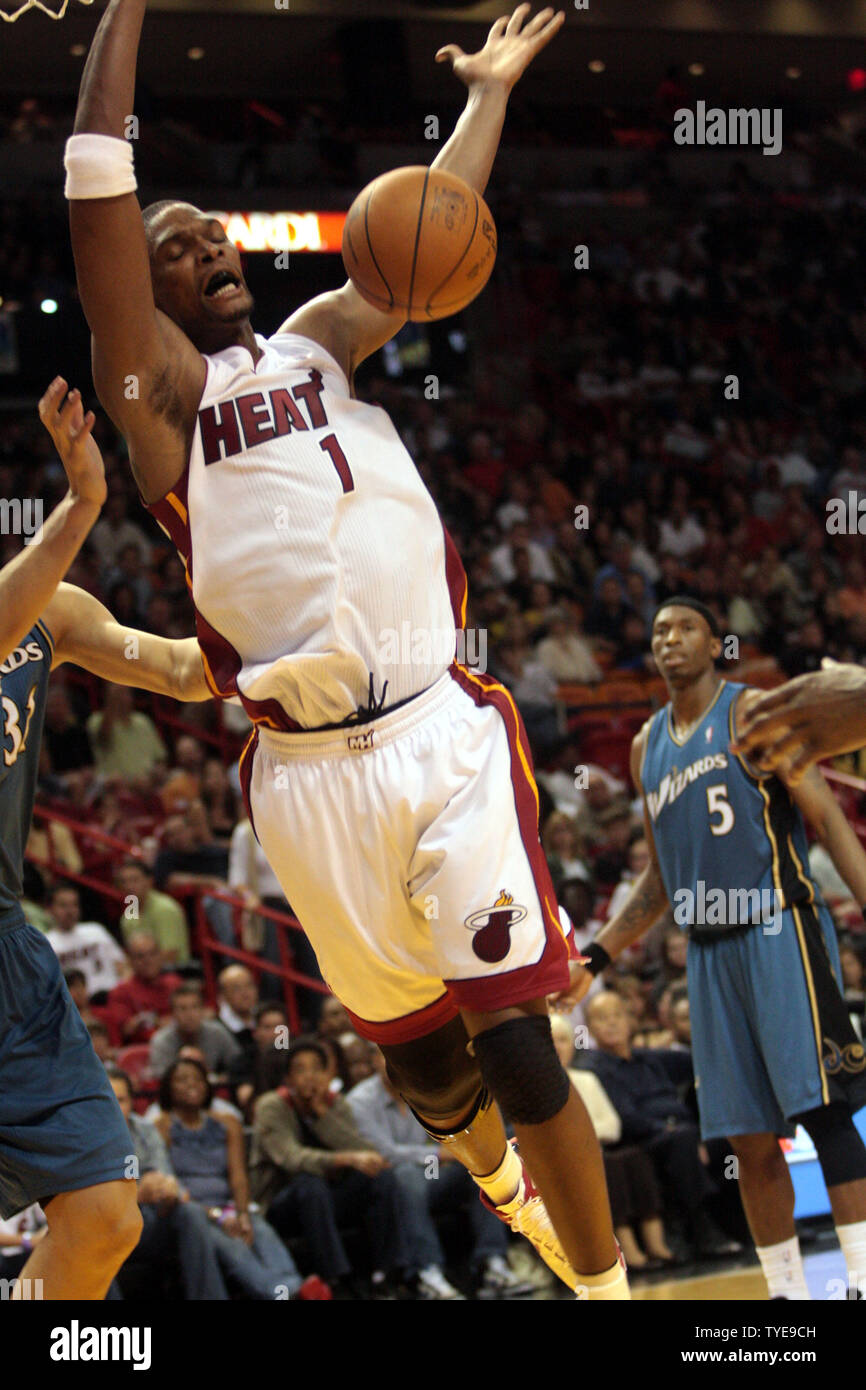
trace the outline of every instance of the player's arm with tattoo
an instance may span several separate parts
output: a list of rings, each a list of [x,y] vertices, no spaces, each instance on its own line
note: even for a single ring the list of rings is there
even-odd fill
[[[595,940],[613,959],[647,932],[667,910],[669,903],[658,862],[650,818],[644,797],[643,808],[645,832],[650,858],[648,865],[637,878],[623,907],[600,931]],[[570,1009],[583,998],[591,986],[594,974],[576,962],[570,962],[571,981],[568,989],[553,997],[552,1002],[557,1008]],[[630,764],[633,785],[643,793],[640,771],[647,728],[646,724],[632,741]]]

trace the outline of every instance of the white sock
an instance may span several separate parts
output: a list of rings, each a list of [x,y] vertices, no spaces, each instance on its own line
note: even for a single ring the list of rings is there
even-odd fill
[[[472,1174],[473,1179],[493,1204],[498,1207],[507,1206],[516,1196],[520,1188],[523,1172],[522,1163],[513,1146],[508,1143],[502,1162],[494,1171],[487,1175]]]
[[[852,1294],[863,1284],[866,1291],[866,1220],[835,1227],[836,1232],[846,1263],[850,1290]]]
[[[595,1301],[630,1300],[631,1296],[625,1268],[619,1259],[618,1260],[609,1270],[593,1275],[577,1275],[577,1282],[575,1290],[577,1299]]]
[[[811,1298],[805,1278],[798,1238],[794,1237],[770,1246],[756,1247],[768,1287],[768,1297],[772,1298],[781,1296],[793,1301],[805,1301]]]

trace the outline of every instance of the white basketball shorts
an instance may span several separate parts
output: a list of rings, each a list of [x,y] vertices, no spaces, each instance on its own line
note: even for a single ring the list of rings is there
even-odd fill
[[[566,987],[568,950],[538,832],[538,798],[525,731],[512,697],[499,682],[456,665],[434,685],[407,704],[367,724],[325,732],[282,733],[257,725],[240,760],[241,783],[254,830],[317,956],[326,983],[351,1014],[358,1032],[376,1042],[401,1043],[427,1034],[454,1018],[460,1009],[492,1012]]]

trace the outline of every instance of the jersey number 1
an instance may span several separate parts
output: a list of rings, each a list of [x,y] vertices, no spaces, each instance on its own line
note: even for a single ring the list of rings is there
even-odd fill
[[[348,462],[335,434],[332,433],[320,441],[319,447],[330,456],[341,482],[344,494],[354,490],[354,482]]]

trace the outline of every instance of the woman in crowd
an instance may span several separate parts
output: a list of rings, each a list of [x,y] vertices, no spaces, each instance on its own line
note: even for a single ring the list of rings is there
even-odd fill
[[[212,1090],[204,1067],[197,1060],[177,1060],[162,1077],[159,1100],[162,1112],[156,1123],[169,1151],[174,1172],[192,1199],[205,1206],[217,1229],[218,1256],[226,1274],[234,1278],[248,1296],[261,1300],[289,1299],[300,1289],[302,1280],[286,1247],[264,1218],[251,1206],[242,1125],[231,1115],[210,1113]]]

